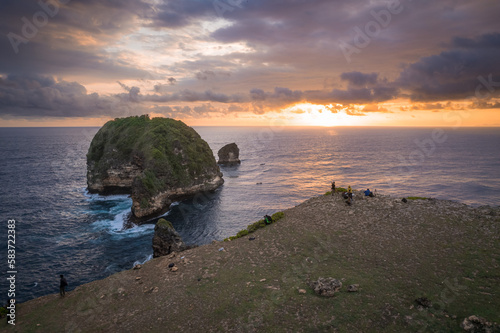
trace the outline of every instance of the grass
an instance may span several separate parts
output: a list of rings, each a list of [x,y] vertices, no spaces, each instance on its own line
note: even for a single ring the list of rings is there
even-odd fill
[[[247,226],[247,228],[240,231],[234,236],[230,236],[230,237],[224,239],[224,241],[230,241],[235,240],[239,238],[244,237],[252,233],[253,233],[259,229],[265,228],[268,224],[266,223],[264,219],[263,219],[251,224]],[[285,216],[283,212],[278,212],[271,215],[273,222],[274,223],[281,219]]]
[[[158,227],[166,229],[174,229],[174,228],[171,222],[166,220],[162,218],[158,220],[156,224]]]
[[[336,193],[340,193],[347,192],[347,189],[341,187],[337,187],[335,190]],[[333,192],[329,191],[325,193],[324,196],[328,196],[332,194],[332,193]]]
[[[407,197],[408,200],[428,200],[429,198],[424,197],[412,196],[411,197]]]

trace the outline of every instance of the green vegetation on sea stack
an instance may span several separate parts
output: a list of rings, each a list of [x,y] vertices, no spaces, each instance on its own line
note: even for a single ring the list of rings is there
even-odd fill
[[[89,191],[105,194],[115,192],[130,193],[137,204],[136,210],[144,210],[151,211],[150,206],[154,205],[156,210],[164,204],[165,198],[153,199],[160,193],[175,189],[178,195],[191,194],[198,190],[212,190],[222,183],[221,175],[211,149],[195,130],[180,121],[166,118],[151,118],[147,115],[124,118],[118,118],[105,124],[93,138],[87,156],[87,165],[88,169],[87,178]],[[209,183],[214,186],[210,188],[202,187]]]

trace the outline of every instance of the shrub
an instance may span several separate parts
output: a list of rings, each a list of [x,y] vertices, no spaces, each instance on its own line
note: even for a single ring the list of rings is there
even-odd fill
[[[145,198],[142,198],[140,204],[141,208],[146,209],[144,208],[149,208],[150,206],[149,200]]]
[[[174,228],[171,222],[166,220],[162,218],[157,221],[156,225],[161,228],[169,228],[173,229]]]
[[[273,214],[271,215],[273,216],[271,216],[274,222],[275,222],[283,218],[284,216],[284,212],[278,212]]]
[[[266,227],[266,223],[264,219],[263,219],[251,224],[246,228],[238,232],[236,236],[232,236],[224,239],[224,241],[229,241],[237,239],[248,235],[254,232],[259,229]],[[273,214],[272,215],[273,223],[276,222],[281,219],[285,216],[284,212],[278,212]]]
[[[427,200],[430,198],[423,197],[419,197],[415,196],[413,197],[407,197],[408,200]]]

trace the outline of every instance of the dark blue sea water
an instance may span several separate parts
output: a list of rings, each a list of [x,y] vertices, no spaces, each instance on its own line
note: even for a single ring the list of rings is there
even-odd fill
[[[223,168],[225,183],[215,194],[175,204],[167,216],[188,244],[203,244],[232,235],[263,216],[296,205],[307,198],[327,192],[333,179],[339,185],[362,189],[367,188],[400,197],[410,195],[449,199],[473,205],[498,205],[500,201],[500,128],[481,128],[445,129],[441,133],[429,128],[269,128],[201,127],[196,129],[216,153],[225,144],[235,142],[240,146],[242,163],[239,167]],[[86,194],[86,151],[97,128],[0,128],[0,216],[1,220],[0,287],[0,304],[7,300],[7,219],[16,219],[16,265],[17,271],[16,298],[18,302],[58,291],[58,276],[65,273],[71,288],[107,276],[152,258],[153,223],[124,230],[123,221],[130,208],[131,200],[125,196],[104,197]]]

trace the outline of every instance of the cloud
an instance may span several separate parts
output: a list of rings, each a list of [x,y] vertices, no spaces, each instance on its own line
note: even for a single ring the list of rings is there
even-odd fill
[[[490,76],[500,82],[500,38],[500,33],[490,33],[473,39],[455,38],[452,44],[454,48],[444,51],[439,54],[425,57],[407,66],[401,73],[395,83],[409,91],[409,97],[414,101],[434,101],[463,99],[475,96],[476,89],[480,83],[479,78]]]
[[[20,52],[15,54],[8,38],[0,38],[0,115],[81,116],[114,115],[153,110],[189,117],[201,117],[218,112],[251,112],[262,114],[300,103],[349,106],[350,113],[358,115],[364,112],[388,112],[379,103],[407,99],[414,101],[413,109],[440,105],[445,108],[449,100],[458,101],[474,95],[478,84],[482,84],[481,93],[489,98],[498,96],[500,78],[498,17],[499,3],[481,0],[470,2],[456,0],[404,2],[404,11],[395,17],[349,65],[338,48],[338,42],[353,37],[353,27],[362,27],[373,19],[371,12],[385,9],[386,1],[337,0],[284,1],[280,0],[259,0],[245,1],[219,18],[211,0],[156,1],[144,0],[72,0],[25,44],[19,46]],[[5,0],[0,3],[0,12],[4,13],[0,26],[0,35],[5,36],[10,32],[21,34],[22,16],[30,19],[40,8],[37,1],[22,1]],[[496,107],[497,101],[486,99],[471,105],[481,108]],[[116,82],[121,85],[123,91],[116,94]],[[360,112],[360,104],[369,104]],[[479,82],[481,76],[487,84]]]
[[[108,96],[101,96],[96,93],[89,94],[84,86],[76,82],[56,81],[52,77],[11,75],[6,77],[0,77],[0,116],[29,117],[80,117],[103,116],[121,116],[133,114],[133,111],[126,101],[121,100],[120,98]],[[132,87],[130,93],[132,96],[136,93]]]
[[[355,71],[354,72],[350,72],[344,73],[341,74],[341,80],[348,81],[350,85],[363,87],[364,86],[371,85],[375,85],[378,79],[378,73],[371,73],[367,74]]]
[[[500,47],[500,33],[487,33],[475,38],[455,37],[452,42],[451,45],[455,48],[472,49],[476,48],[485,49],[491,48],[496,49]]]
[[[207,79],[211,78],[215,77],[216,74],[213,71],[205,70],[206,71],[201,71],[197,73],[195,75],[198,80],[209,80]]]
[[[63,77],[68,76],[84,78],[96,82],[146,78],[152,76],[148,71],[132,61],[126,52],[111,50],[122,38],[139,28],[138,24],[142,17],[146,17],[152,9],[148,1],[138,0],[115,1],[111,0],[72,0],[63,5],[60,0],[26,1],[17,1],[8,0],[0,2],[0,11],[3,15],[0,24],[0,73],[21,75],[32,74]],[[46,21],[34,21],[34,17],[45,17]]]

